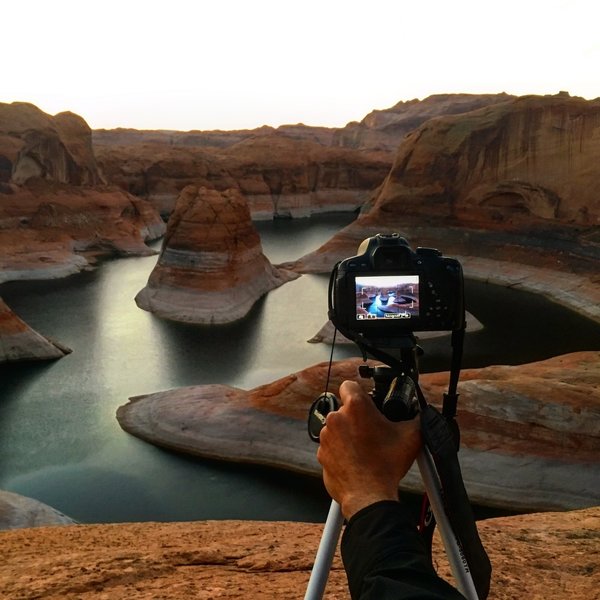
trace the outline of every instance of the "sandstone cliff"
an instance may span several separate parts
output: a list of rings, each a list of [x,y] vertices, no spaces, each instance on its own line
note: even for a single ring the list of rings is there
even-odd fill
[[[246,195],[254,219],[284,216],[300,217],[327,211],[351,211],[360,207],[383,180],[392,164],[394,153],[406,134],[428,119],[441,115],[462,113],[510,99],[506,94],[487,95],[449,94],[432,96],[422,101],[401,102],[389,109],[374,111],[358,123],[350,123],[342,129],[293,125],[283,125],[276,129],[266,126],[254,130],[190,132],[118,130],[96,130],[93,137],[97,156],[108,179],[125,190],[148,200],[165,215],[171,212],[179,191],[189,184],[224,190],[230,187],[238,187]]]
[[[0,298],[0,363],[5,362],[44,360],[60,358],[72,351],[56,342],[52,341],[35,331],[19,318]]]
[[[581,352],[528,365],[464,370],[461,375],[458,421],[462,428],[461,462],[465,481],[471,500],[479,504],[522,510],[546,510],[592,506],[600,495],[600,482],[597,477],[597,453],[600,446],[600,397],[597,392],[600,381],[600,352]],[[308,438],[305,424],[310,403],[321,393],[327,374],[327,363],[322,363],[269,384],[247,391],[220,385],[188,387],[133,398],[116,412],[119,423],[126,431],[155,444],[185,453],[237,462],[252,462],[314,475],[320,475],[315,446]],[[422,374],[420,381],[426,397],[436,405],[448,384],[448,373]],[[333,363],[331,389],[335,391],[343,379],[357,379],[358,359]],[[414,468],[402,482],[406,489],[421,491],[420,477]],[[368,392],[372,380],[359,380]]]
[[[95,257],[109,255],[152,254],[143,241],[156,238],[164,233],[165,225],[151,205],[114,187],[107,187],[96,163],[92,148],[91,131],[83,119],[71,113],[64,113],[51,117],[29,103],[0,104],[0,282],[13,279],[57,277],[76,272],[88,266]]]
[[[421,101],[417,99],[399,102],[391,108],[372,111],[359,122],[350,122],[343,128],[336,130],[333,139],[334,144],[346,147],[379,149],[395,152],[405,136],[428,120],[440,116],[464,113],[502,102],[514,97],[503,93],[478,95],[472,94],[439,94],[430,96]]]
[[[399,232],[414,245],[437,247],[464,260],[465,275],[507,285],[516,285],[542,293],[595,319],[600,319],[600,287],[596,278],[600,261],[600,202],[594,190],[600,185],[597,157],[600,152],[600,100],[588,101],[563,94],[555,96],[531,96],[512,99],[468,113],[431,119],[406,137],[399,149],[393,166],[372,203],[358,219],[313,253],[286,267],[302,272],[329,272],[336,261],[355,254],[361,240],[380,232]]]
[[[223,191],[229,188],[237,188],[247,197],[253,219],[271,219],[275,217],[300,217],[323,212],[356,210],[366,201],[374,188],[383,180],[391,165],[392,155],[384,152],[361,152],[349,149],[326,147],[314,140],[295,137],[271,129],[258,132],[227,147],[213,148],[153,143],[141,145],[115,146],[97,146],[96,152],[103,169],[110,181],[131,193],[148,200],[165,216],[171,212],[179,192],[187,185],[192,184]]]
[[[252,223],[247,203],[239,191],[232,189],[222,192],[188,185],[181,193],[170,220],[157,265],[150,275],[147,286],[136,296],[137,305],[166,319],[199,324],[213,324],[233,322],[245,316],[259,297],[270,290],[299,276],[292,272],[274,268],[263,254],[259,236]]]
[[[151,523],[73,526],[14,530],[0,533],[0,588],[9,598],[58,600],[125,599],[147,600],[159,598],[169,600],[200,598],[281,600],[303,597],[322,531],[321,524],[271,522],[203,521],[188,523]],[[590,600],[597,597],[599,556],[600,508],[572,512],[536,514],[479,521],[478,529],[493,566],[490,600],[511,600],[524,597],[534,600]],[[323,598],[330,600],[349,599],[345,574],[337,551]],[[436,534],[434,541],[434,564],[440,576],[451,580],[448,564]]]

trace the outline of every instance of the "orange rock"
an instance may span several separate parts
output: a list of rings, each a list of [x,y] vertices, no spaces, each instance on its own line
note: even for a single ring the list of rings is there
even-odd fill
[[[600,426],[596,417],[600,404],[600,352],[580,352],[527,365],[464,370],[459,388],[460,397],[458,418],[462,436],[460,456],[466,486],[472,502],[517,510],[549,510],[590,506],[600,497],[600,482],[597,477],[597,456],[600,445]],[[263,464],[313,475],[320,475],[315,447],[308,437],[305,425],[310,404],[323,391],[328,364],[322,363],[249,391],[218,385],[188,387],[133,398],[116,412],[119,423],[126,431],[155,444],[190,454],[233,461]],[[373,381],[358,379],[359,358],[333,363],[330,390],[336,391],[343,379],[356,379],[369,391]],[[421,374],[421,386],[430,403],[439,404],[448,383],[448,373]],[[421,480],[416,469],[412,469],[401,484],[413,492],[422,490]]]
[[[264,599],[303,598],[322,531],[321,524],[278,522],[201,521],[180,523],[149,523],[48,527],[0,532],[2,559],[0,563],[0,588],[9,598],[41,598],[61,600],[115,598],[186,600],[192,597],[225,599],[254,598]],[[589,600],[596,597],[599,556],[600,508],[579,511],[525,515],[478,522],[480,535],[492,562],[493,571],[489,600],[510,600],[525,596],[534,600]],[[345,574],[337,551],[324,594],[325,600],[349,599]],[[436,534],[434,541],[434,563],[439,575],[450,580],[448,564]]]
[[[83,119],[71,113],[64,113],[51,117],[29,103],[0,104],[0,282],[14,279],[59,277],[85,269],[97,257],[111,255],[154,254],[143,242],[159,237],[164,233],[165,225],[151,205],[120,190],[106,186],[96,163],[92,148],[91,131]]]
[[[292,272],[274,268],[263,254],[259,236],[252,223],[247,203],[239,191],[233,188],[224,192],[188,186],[180,194],[175,210],[171,216],[158,263],[150,275],[147,286],[135,296],[137,305],[167,319],[186,322],[211,324],[233,322],[245,316],[257,299],[270,290],[299,276]]]

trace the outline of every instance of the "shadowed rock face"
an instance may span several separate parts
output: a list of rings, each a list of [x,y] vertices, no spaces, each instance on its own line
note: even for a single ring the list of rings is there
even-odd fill
[[[0,490],[0,530],[5,530],[36,527],[40,527],[62,525],[74,525],[75,521],[51,507],[36,500],[17,494],[6,491]]]
[[[298,276],[294,273],[274,268],[263,254],[259,236],[252,223],[247,203],[238,190],[233,189],[222,192],[189,186],[182,191],[169,222],[158,263],[149,278],[147,286],[136,296],[137,305],[166,319],[201,324],[212,324],[232,322],[245,316],[257,299],[270,290]]]

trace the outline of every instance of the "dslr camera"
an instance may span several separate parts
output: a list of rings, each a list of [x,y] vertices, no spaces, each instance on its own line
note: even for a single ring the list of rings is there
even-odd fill
[[[418,247],[414,252],[406,240],[397,233],[387,234],[378,234],[363,241],[357,255],[343,260],[333,268],[329,288],[329,317],[338,330],[351,340],[364,339],[377,346],[395,346],[394,340],[417,331],[452,331],[464,328],[465,318],[463,273],[461,265],[456,259],[444,257],[438,249]]]

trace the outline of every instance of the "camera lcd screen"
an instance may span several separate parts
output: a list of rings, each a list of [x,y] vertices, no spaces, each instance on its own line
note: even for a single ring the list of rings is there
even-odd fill
[[[419,276],[415,275],[355,276],[356,304],[356,320],[368,320],[411,319],[419,317]]]

